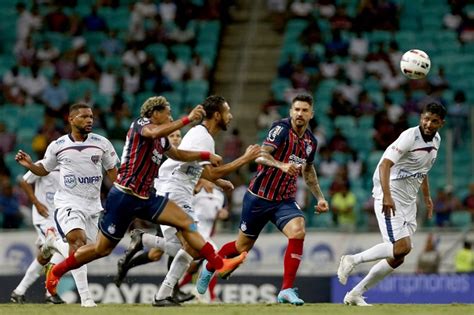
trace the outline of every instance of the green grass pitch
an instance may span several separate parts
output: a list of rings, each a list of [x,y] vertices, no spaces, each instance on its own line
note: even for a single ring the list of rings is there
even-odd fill
[[[173,314],[210,315],[236,315],[240,314],[251,315],[284,315],[288,314],[307,315],[316,315],[320,314],[329,315],[355,315],[359,314],[368,315],[401,315],[405,314],[414,315],[461,315],[474,314],[474,304],[378,304],[371,307],[363,307],[347,306],[340,304],[308,304],[298,307],[289,305],[267,304],[222,304],[218,305],[188,304],[181,307],[167,308],[158,308],[145,304],[136,304],[132,305],[128,304],[104,304],[100,305],[96,308],[81,308],[78,304],[72,305],[62,305],[28,304],[21,305],[13,304],[0,304],[0,314],[6,314],[10,315],[23,314],[33,315],[34,314],[61,315],[70,314],[79,315],[83,314],[118,315],[124,314],[131,315],[154,315],[158,314],[163,315]]]

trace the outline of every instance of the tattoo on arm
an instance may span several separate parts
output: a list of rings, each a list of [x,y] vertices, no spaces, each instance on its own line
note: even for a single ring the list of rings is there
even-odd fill
[[[317,175],[315,168],[313,164],[306,164],[304,168],[303,169],[303,176],[306,183],[311,192],[318,200],[325,199],[320,187]]]

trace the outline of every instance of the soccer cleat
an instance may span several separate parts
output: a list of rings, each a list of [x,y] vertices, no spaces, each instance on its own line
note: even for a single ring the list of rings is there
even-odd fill
[[[129,262],[137,252],[143,249],[142,238],[144,231],[139,229],[133,229],[130,235],[131,239],[130,243],[126,251],[125,252],[123,259],[124,260],[123,264],[127,266]]]
[[[59,282],[60,278],[56,277],[53,273],[53,269],[55,265],[51,263],[48,263],[45,268],[46,279],[45,284],[46,288],[51,295],[57,295],[57,286]]]
[[[337,273],[338,277],[340,283],[344,285],[347,283],[348,277],[353,270],[355,266],[355,264],[353,258],[349,255],[345,255],[341,256],[340,262]]]
[[[119,259],[117,263],[117,269],[118,269],[117,273],[114,277],[113,281],[117,287],[121,287],[120,286],[122,283],[128,272],[128,269],[126,265],[125,264],[125,257],[123,257]]]
[[[300,306],[304,304],[304,301],[298,296],[296,288],[289,288],[283,290],[279,292],[277,299],[278,303],[288,303],[294,305]]]
[[[97,307],[97,305],[92,298],[89,298],[85,299],[85,300],[81,302],[81,307],[86,307],[88,308],[93,307]]]
[[[347,293],[346,294],[343,301],[346,305],[365,306],[372,306],[372,304],[369,304],[365,302],[365,297],[364,297],[361,295],[351,291]]]
[[[207,261],[203,261],[203,267],[201,273],[200,273],[196,283],[196,289],[199,294],[205,294],[205,293],[212,278],[215,272],[207,270],[206,265]]]
[[[169,296],[163,299],[158,299],[160,300],[154,299],[153,303],[152,301],[152,306],[159,307],[178,307],[182,305],[174,299],[175,298]]]
[[[45,259],[49,259],[53,255],[56,250],[55,246],[54,248],[54,243],[56,239],[56,234],[54,228],[48,228],[46,231],[45,240],[44,244],[41,247],[41,254]]]
[[[14,292],[12,292],[10,298],[10,302],[13,303],[20,304],[24,304],[26,301],[25,296],[23,295],[18,294]]]
[[[179,303],[183,303],[191,300],[195,298],[195,295],[191,293],[187,293],[183,291],[179,290],[181,289],[176,285],[173,290],[173,292],[172,296],[175,301]]]
[[[247,256],[247,252],[243,251],[240,255],[233,258],[227,259],[223,259],[223,267],[217,270],[217,273],[220,278],[224,279],[228,279],[234,270],[236,270],[245,260]]]
[[[46,296],[45,301],[46,304],[65,304],[65,301],[61,299],[59,295],[53,295],[49,296]]]

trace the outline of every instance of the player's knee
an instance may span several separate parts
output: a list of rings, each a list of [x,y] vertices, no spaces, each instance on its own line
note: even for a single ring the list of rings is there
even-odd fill
[[[290,228],[289,228],[286,233],[289,239],[304,239],[305,237],[305,230],[304,226],[294,226]]]
[[[403,257],[404,257],[410,253],[411,249],[411,247],[407,246],[401,246],[399,247],[395,247],[394,250],[394,257],[398,259],[402,259],[403,261]]]
[[[153,261],[157,261],[160,260],[163,254],[163,251],[153,248],[155,249],[151,249],[148,254],[148,258]]]

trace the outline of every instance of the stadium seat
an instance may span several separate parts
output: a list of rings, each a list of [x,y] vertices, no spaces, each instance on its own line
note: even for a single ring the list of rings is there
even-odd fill
[[[466,210],[459,210],[451,213],[450,220],[451,225],[455,227],[462,228],[470,228],[471,226],[472,220],[470,212]]]

